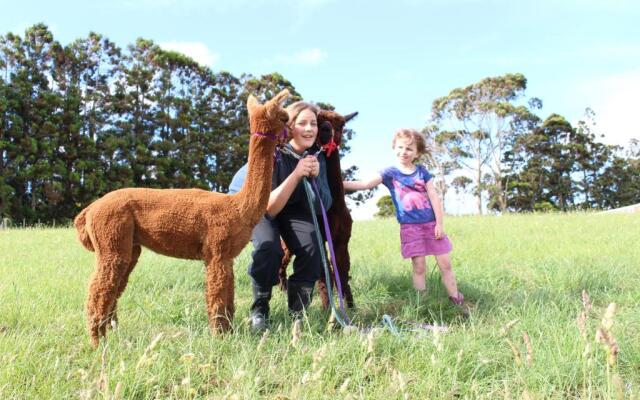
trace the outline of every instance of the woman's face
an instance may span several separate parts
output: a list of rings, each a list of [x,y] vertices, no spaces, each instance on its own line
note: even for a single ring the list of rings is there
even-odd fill
[[[294,122],[292,130],[292,138],[289,143],[290,143],[296,152],[301,153],[308,149],[315,143],[318,131],[316,115],[310,109],[303,109],[297,116]]]

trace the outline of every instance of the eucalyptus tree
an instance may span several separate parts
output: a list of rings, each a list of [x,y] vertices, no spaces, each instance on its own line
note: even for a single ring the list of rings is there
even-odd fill
[[[640,203],[640,144],[637,139],[633,139],[626,150],[618,146],[611,146],[612,154],[606,166],[603,170],[593,181],[592,190],[593,202],[597,207],[605,209],[622,207]]]
[[[585,111],[585,116],[582,120],[578,121],[575,131],[575,138],[573,142],[576,154],[576,172],[580,178],[576,180],[576,185],[582,196],[579,206],[584,209],[589,209],[595,207],[602,207],[601,201],[597,200],[602,196],[596,183],[604,172],[605,168],[610,164],[617,151],[615,146],[607,145],[597,141],[595,114],[589,107]]]
[[[480,214],[483,210],[482,194],[489,188],[495,202],[501,211],[506,211],[508,207],[503,180],[504,170],[508,167],[503,164],[503,155],[513,143],[512,137],[527,131],[538,123],[538,119],[530,110],[541,107],[540,99],[532,98],[526,106],[516,103],[523,97],[527,82],[523,74],[507,74],[499,77],[489,77],[467,87],[454,89],[446,96],[438,98],[432,103],[432,120],[439,125],[439,131],[436,136],[436,142],[447,148],[451,160],[459,163],[466,172],[472,174],[474,183],[473,189],[477,202],[477,209]],[[489,187],[484,182],[484,177],[487,173],[489,177]]]
[[[384,195],[377,200],[376,206],[378,207],[378,211],[374,215],[374,217],[382,218],[386,218],[395,216],[395,207],[392,199],[390,195]]]
[[[439,132],[438,126],[434,124],[430,124],[423,128],[422,133],[424,134],[426,142],[426,151],[421,160],[436,179],[435,178],[434,185],[438,193],[441,195],[443,207],[446,209],[446,196],[448,189],[447,180],[450,180],[451,185],[458,192],[465,189],[469,186],[470,180],[464,176],[452,177],[453,172],[461,168],[460,163],[453,157],[449,150],[441,141],[437,140]]]
[[[516,138],[511,149],[504,154],[505,162],[513,166],[510,172],[503,177],[510,206],[514,211],[526,211],[543,210],[559,208],[559,203],[563,204],[573,192],[572,188],[571,173],[574,163],[574,157],[569,154],[569,140],[574,130],[564,117],[553,113],[537,128],[526,134],[521,135]]]

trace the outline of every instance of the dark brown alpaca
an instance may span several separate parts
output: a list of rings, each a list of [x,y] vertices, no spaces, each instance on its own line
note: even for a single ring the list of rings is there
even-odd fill
[[[321,131],[328,122],[333,130],[333,141],[337,147],[327,157],[327,177],[333,200],[331,208],[327,211],[327,215],[335,254],[335,264],[338,269],[342,290],[347,306],[351,308],[355,306],[349,281],[350,263],[350,258],[348,250],[348,245],[351,235],[353,221],[345,201],[342,171],[340,163],[339,147],[342,143],[344,127],[347,122],[357,115],[357,112],[344,116],[332,111],[321,110],[318,115],[318,126]],[[279,272],[280,288],[286,288],[287,277],[286,270],[291,258],[291,254],[283,243],[284,254]],[[325,310],[329,305],[329,298],[324,272],[317,284],[322,303]],[[332,273],[330,282],[335,286],[334,277]],[[322,137],[320,132],[318,137]],[[322,225],[322,221],[318,222]]]
[[[143,246],[163,255],[186,259],[201,259],[206,263],[206,303],[210,327],[213,332],[222,332],[230,329],[234,313],[234,286],[233,261],[249,241],[253,228],[265,213],[271,188],[274,150],[288,119],[287,113],[280,106],[289,94],[284,90],[262,106],[252,95],[248,100],[251,136],[249,148],[247,177],[241,191],[233,195],[228,195],[196,189],[153,189],[133,188],[116,190],[107,194],[84,209],[74,220],[80,242],[88,249],[96,252],[96,267],[89,286],[86,308],[88,328],[92,344],[98,346],[100,336],[106,336],[107,327],[116,321],[116,303],[127,284],[129,275],[135,266]]]

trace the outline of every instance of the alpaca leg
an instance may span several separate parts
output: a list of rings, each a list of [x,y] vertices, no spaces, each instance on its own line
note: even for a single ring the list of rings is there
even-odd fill
[[[286,245],[285,241],[281,239],[281,245],[284,255],[282,258],[278,272],[279,282],[279,286],[282,291],[287,291],[287,271],[286,271],[292,257],[292,253]]]
[[[318,279],[316,286],[317,285],[319,296],[321,300],[322,305],[325,310],[329,308],[329,299],[328,290],[325,277],[324,274]]]
[[[350,284],[350,257],[348,247],[352,231],[353,220],[346,208],[342,213],[338,213],[335,218],[331,220],[330,228],[333,235],[334,234],[336,262],[338,268],[342,291],[347,307],[351,308],[355,307]]]
[[[326,275],[324,271],[324,266],[323,269],[318,280],[317,280],[316,284],[323,309],[326,310],[329,308],[330,302],[329,294],[326,279]],[[333,274],[332,260],[329,260],[329,272],[330,284],[332,284],[334,279]],[[329,255],[327,252],[327,256]]]
[[[213,259],[208,262],[206,269],[206,295],[207,309],[210,329],[215,333],[227,331],[231,329],[231,324],[234,314],[234,303],[233,305],[234,290],[233,260],[228,260]]]
[[[108,324],[107,323],[107,328],[116,328],[118,320],[117,313],[117,304],[118,300],[124,291],[127,285],[129,276],[132,271],[136,265],[138,260],[141,253],[141,245],[134,245],[132,249],[131,260],[126,271],[124,273],[120,280],[116,297],[112,310],[110,314],[110,320]]]
[[[227,313],[229,317],[229,322],[231,322],[235,313],[234,293],[235,289],[234,281],[233,266],[233,261],[229,264],[231,265],[230,269],[231,273],[226,275],[226,281],[225,285],[227,288],[226,295],[226,301]]]
[[[352,308],[355,306],[349,281],[350,259],[348,249],[348,242],[341,241],[335,245],[336,264],[337,266],[343,295],[348,308]]]
[[[96,253],[96,268],[90,282],[86,306],[87,314],[87,323],[92,344],[97,347],[101,336],[106,338],[106,329],[109,322],[118,296],[122,278],[129,267],[132,260],[132,253],[134,224],[133,220],[126,210],[122,209],[110,213],[100,214],[87,226],[89,235]]]
[[[87,321],[92,344],[94,347],[98,347],[100,337],[106,337],[106,329],[110,319],[110,314],[113,308],[116,298],[120,281],[120,277],[128,265],[128,262],[116,257],[101,257],[98,261],[97,266],[90,283],[86,307],[87,311]]]

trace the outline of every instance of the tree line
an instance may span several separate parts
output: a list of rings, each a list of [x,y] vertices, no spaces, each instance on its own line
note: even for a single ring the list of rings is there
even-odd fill
[[[286,87],[292,92],[291,102],[302,98],[291,82],[278,73],[255,77],[247,73],[237,77],[225,71],[215,72],[180,53],[164,50],[150,40],[140,39],[122,49],[101,34],[92,33],[65,46],[56,41],[47,26],[39,23],[27,29],[23,36],[9,33],[0,37],[0,217],[28,223],[70,221],[81,208],[105,193],[122,187],[197,188],[225,192],[234,172],[246,161],[249,137],[246,99],[251,92],[263,101]],[[475,194],[479,213],[485,208],[502,211],[565,210],[619,207],[640,202],[640,144],[634,140],[627,149],[598,143],[592,111],[574,127],[560,115],[552,114],[543,121],[534,113],[543,104],[537,97],[525,101],[526,78],[520,74],[506,74],[454,90],[433,102],[431,123],[424,128],[431,152],[424,161],[439,177],[440,189],[446,197],[447,189]],[[350,152],[348,140],[356,133],[347,129],[341,154]],[[351,177],[357,168],[351,167],[344,174]],[[371,193],[358,196],[357,201],[365,200]],[[323,108],[333,109],[329,103],[319,103]]]
[[[608,209],[640,203],[640,141],[633,139],[626,148],[600,143],[601,134],[597,134],[594,111],[586,108],[584,118],[574,126],[561,115],[553,113],[543,120],[534,112],[542,107],[542,101],[537,98],[524,99],[527,81],[523,74],[507,74],[503,76],[486,78],[469,86],[452,90],[449,94],[433,101],[431,123],[423,129],[429,140],[430,154],[424,161],[438,173],[441,192],[446,196],[447,188],[475,195],[477,211],[481,214],[486,209],[502,212]]]
[[[257,77],[247,74],[237,77],[227,72],[216,72],[177,52],[164,50],[150,40],[140,39],[122,49],[101,34],[92,33],[67,45],[57,42],[46,25],[38,24],[27,29],[23,36],[9,33],[0,37],[0,217],[30,224],[37,222],[68,222],[87,204],[109,191],[124,187],[174,188],[199,188],[226,193],[232,176],[247,160],[249,129],[246,100],[250,92],[263,101],[286,87],[292,93],[289,103],[303,98],[291,83],[277,72]],[[341,153],[349,152],[348,140],[355,132],[347,130]],[[320,103],[323,107],[333,109],[329,103]]]

